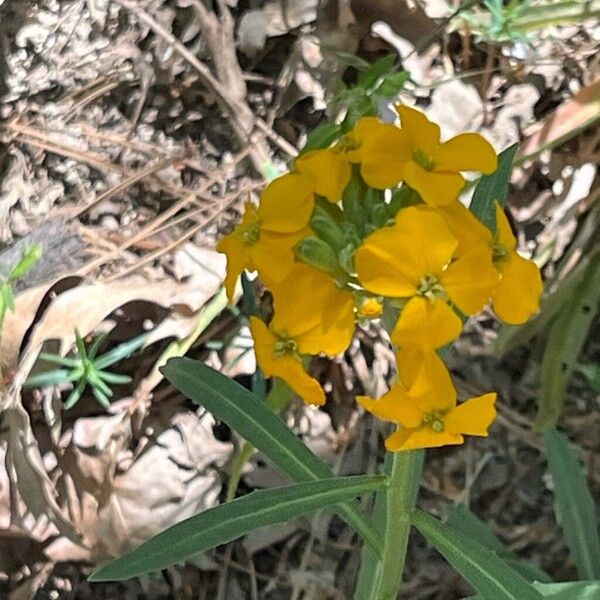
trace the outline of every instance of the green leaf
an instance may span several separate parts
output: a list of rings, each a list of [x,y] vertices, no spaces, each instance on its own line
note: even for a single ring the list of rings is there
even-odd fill
[[[387,99],[394,99],[404,87],[405,83],[410,79],[410,73],[403,71],[397,73],[393,73],[388,76],[381,82],[376,91],[377,94]]]
[[[107,410],[110,408],[110,401],[108,397],[98,388],[92,385],[91,389],[92,393],[100,405]]]
[[[382,79],[391,74],[390,72],[394,70],[394,66],[396,62],[397,54],[389,54],[379,59],[370,65],[361,75],[358,79],[356,86],[367,90],[371,90],[376,87],[377,83]]]
[[[24,387],[43,387],[65,383],[72,380],[70,379],[71,372],[63,369],[57,369],[36,374],[28,377],[24,383]]]
[[[13,292],[12,287],[10,283],[5,283],[0,286],[0,294],[3,300],[3,303],[6,308],[12,312],[14,312],[15,308],[15,301]]]
[[[332,144],[341,136],[341,126],[337,124],[328,122],[317,126],[309,135],[306,143],[300,151],[299,156],[310,151],[329,147]]]
[[[365,493],[384,489],[387,479],[382,476],[354,476],[329,478],[258,491],[210,509],[181,522],[152,538],[134,550],[98,569],[90,576],[89,581],[102,581],[121,580],[162,569],[198,553],[203,552],[235,539],[257,528],[283,522],[355,497]]]
[[[537,430],[556,425],[563,408],[567,386],[586,339],[600,299],[600,254],[596,254],[590,263],[581,282],[574,291],[571,300],[566,308],[560,312],[550,327],[540,369],[539,407],[534,426]]]
[[[76,366],[78,361],[77,360],[55,354],[49,353],[41,352],[38,356],[38,360],[39,360],[72,368]]]
[[[88,350],[87,354],[90,361],[94,360],[101,346],[108,336],[108,332],[103,332],[97,336],[96,336]]]
[[[600,392],[600,364],[591,364],[581,364],[577,366],[577,370],[587,381],[596,391]]]
[[[234,381],[203,364],[187,358],[172,358],[161,370],[164,376],[178,389],[196,403],[204,407],[216,417],[226,423],[268,458],[283,472],[296,481],[304,481],[331,477],[332,473],[325,463],[307,448],[276,414],[250,392]],[[355,504],[344,504],[339,507],[339,512],[374,549],[377,554],[381,555],[382,541],[366,517]]]
[[[447,522],[449,526],[481,544],[504,560],[510,566],[522,575],[526,580],[532,582],[537,581],[552,582],[551,578],[538,567],[526,561],[522,560],[501,542],[496,536],[489,525],[481,520],[464,504],[455,504],[450,507]]]
[[[489,549],[448,525],[442,523],[438,520],[420,511],[415,511],[412,520],[413,524],[420,532],[477,591],[487,600],[540,600],[543,596],[516,571]]]
[[[342,51],[333,46],[322,43],[320,45],[321,51],[334,57],[342,63],[355,68],[360,71],[368,70],[371,65],[369,62],[353,53]]]
[[[108,383],[115,384],[125,384],[129,383],[133,380],[130,376],[122,374],[113,373],[105,371],[98,371],[97,376],[102,380]]]
[[[483,175],[479,180],[476,187],[469,207],[472,213],[495,234],[496,230],[495,207],[496,202],[504,205],[508,191],[508,187],[514,158],[518,148],[518,144],[514,144],[502,152],[499,156],[499,162],[497,170],[490,175]]]
[[[557,515],[562,528],[571,554],[577,566],[580,576],[585,579],[600,579],[600,541],[595,504],[588,487],[577,453],[564,434],[550,427],[544,433],[549,470],[554,484],[554,492]]]
[[[600,597],[600,581],[552,583],[534,583],[535,589],[539,591],[544,599],[557,600],[598,600]],[[486,600],[481,596],[475,596],[464,600]]]
[[[105,369],[115,363],[128,357],[136,350],[143,346],[150,333],[151,332],[146,332],[118,346],[112,350],[94,360],[94,365],[96,369],[101,370]]]
[[[78,383],[74,388],[67,398],[64,405],[64,409],[67,410],[71,409],[79,400],[83,392],[86,387],[87,383],[85,379],[81,379]]]
[[[42,244],[34,244],[24,252],[20,260],[11,271],[8,278],[11,282],[22,277],[38,262],[42,255]]]

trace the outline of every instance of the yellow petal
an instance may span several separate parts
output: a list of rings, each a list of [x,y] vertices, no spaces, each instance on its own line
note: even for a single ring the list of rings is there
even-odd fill
[[[406,252],[411,250],[410,244],[395,234],[395,228],[390,227],[375,232],[368,237],[355,253],[354,262],[358,278],[364,288],[372,292],[392,297],[409,297],[416,293],[422,273],[409,265],[398,260],[399,252]]]
[[[277,356],[274,351],[274,346],[277,338],[271,330],[267,327],[263,321],[255,317],[250,317],[250,327],[255,345],[256,360],[267,377],[281,377],[306,403],[320,405],[325,403],[325,394],[318,382],[307,374],[298,358],[291,355]]]
[[[424,206],[413,206],[400,211],[393,226],[380,229],[369,236],[355,254],[355,267],[360,282],[369,291],[393,297],[407,297],[415,294],[423,277],[429,274],[441,273],[441,270],[451,258],[457,244],[442,216],[432,209]]]
[[[260,319],[256,317],[250,317],[250,327],[254,343],[254,347],[257,361],[266,375],[273,376],[273,366],[277,359],[274,352],[274,348],[277,338],[264,322]]]
[[[272,181],[262,193],[258,210],[258,215],[262,223],[262,229],[277,233],[285,233],[296,232],[306,227],[314,208],[314,194],[310,180],[297,173],[289,173]]]
[[[278,360],[277,367],[277,373],[272,374],[284,380],[290,387],[305,403],[315,405],[321,405],[325,404],[326,398],[325,394],[319,382],[308,374],[304,369],[300,361],[291,356],[286,356]]]
[[[402,179],[404,166],[411,158],[413,153],[413,147],[409,138],[398,128],[390,124],[381,123],[368,132],[361,132],[362,137],[360,154],[361,162],[361,176],[369,186],[379,189],[394,188]]]
[[[273,295],[274,315],[272,324],[275,330],[281,331],[285,330],[294,338],[298,337],[316,326],[322,319],[322,314],[326,298],[326,284],[334,285],[332,279],[326,274],[304,263],[296,262],[291,267],[284,278],[279,281],[270,283],[269,288]],[[321,284],[316,287],[315,282]]]
[[[274,297],[275,314],[273,320],[274,330],[285,331],[292,337],[296,339],[301,353],[316,354],[323,352],[329,355],[337,355],[348,347],[353,336],[355,327],[354,308],[354,300],[352,294],[339,288],[329,275],[302,263],[295,263],[287,276],[280,282],[271,284],[270,288]]]
[[[404,181],[419,193],[425,203],[435,207],[445,205],[456,201],[464,185],[464,178],[458,173],[447,172],[427,171],[413,161],[407,163],[404,169]]]
[[[462,321],[445,301],[437,299],[433,300],[420,296],[416,296],[409,301],[403,309],[391,337],[392,341],[399,347],[414,347],[424,351],[440,348],[457,338],[462,330]]]
[[[293,247],[303,238],[309,234],[308,229],[298,232],[283,234],[273,233],[269,231],[262,231],[259,239],[256,243],[249,247],[248,251],[254,266],[258,271],[262,281],[269,287],[284,279],[289,273],[296,261]]]
[[[325,149],[308,152],[297,159],[295,165],[298,171],[309,179],[316,193],[324,197],[331,202],[335,203],[341,200],[342,194],[351,177],[351,167],[343,153],[332,149]]]
[[[420,428],[418,429],[404,429],[394,433],[386,439],[385,444],[387,449],[392,452],[402,451],[461,444],[464,442],[464,438],[460,435],[443,432],[436,432],[429,428]]]
[[[412,400],[412,405],[423,415],[435,411],[447,411],[455,406],[457,394],[449,372],[441,358],[434,352],[423,352],[413,349],[401,349],[396,356],[400,379],[409,396]]]
[[[481,310],[493,293],[499,281],[499,274],[492,264],[490,250],[477,249],[451,263],[443,274],[441,280],[444,287],[450,298],[462,312],[471,316]]]
[[[517,241],[514,235],[508,218],[502,206],[498,203],[496,203],[496,237],[494,241],[505,250],[510,252],[517,248]]]
[[[459,200],[450,204],[443,206],[438,209],[443,215],[452,233],[457,239],[459,243],[455,251],[455,257],[460,257],[479,247],[490,248],[492,243],[492,234],[490,230],[478,220],[472,212],[463,205]]]
[[[440,144],[440,126],[430,121],[423,112],[405,105],[397,105],[396,109],[399,114],[402,128],[412,140],[415,146],[420,149],[427,155],[432,156],[438,148]]]
[[[495,405],[496,397],[496,393],[489,393],[484,395],[472,398],[459,405],[444,416],[444,431],[450,434],[464,434],[478,436],[487,436],[489,427],[495,418],[496,414]]]
[[[250,261],[246,245],[242,241],[234,231],[221,239],[217,245],[217,250],[227,255],[227,269],[224,283],[227,295],[230,302],[232,301],[237,280],[242,271],[247,267],[253,268],[248,264]]]
[[[345,139],[349,147],[346,151],[346,158],[349,162],[356,163],[360,163],[362,159],[362,145],[369,137],[374,138],[387,132],[388,128],[394,126],[387,123],[384,123],[376,117],[368,116],[359,118],[352,131],[348,133]]]
[[[436,151],[433,157],[436,171],[449,171],[453,172],[464,171],[476,171],[491,175],[497,168],[497,156],[492,145],[482,136],[476,133],[462,133],[442,144]]]
[[[421,422],[424,414],[406,393],[406,391],[399,383],[394,383],[388,392],[378,400],[374,400],[364,396],[360,396],[356,399],[361,406],[382,420],[400,423],[406,427],[417,427]]]
[[[311,354],[325,353],[330,356],[334,356],[343,352],[348,348],[352,340],[355,329],[354,301],[350,293],[339,291],[330,294],[329,301],[323,309],[322,319],[316,327],[298,338],[299,347],[301,352]]]
[[[495,263],[496,268],[501,272],[501,278],[492,296],[494,310],[500,319],[509,324],[519,324],[523,323],[533,316],[538,310],[543,287],[540,271],[535,263],[520,256],[515,252],[511,252],[507,257]]]

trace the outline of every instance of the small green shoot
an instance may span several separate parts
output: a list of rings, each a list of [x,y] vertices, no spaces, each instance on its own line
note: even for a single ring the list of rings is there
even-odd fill
[[[97,357],[98,351],[108,335],[105,333],[97,336],[88,349],[77,328],[75,332],[76,350],[76,356],[71,358],[49,353],[40,353],[39,358],[49,363],[59,365],[64,368],[48,371],[29,377],[25,383],[25,387],[44,387],[73,381],[74,386],[65,403],[64,408],[71,409],[79,400],[88,385],[91,389],[92,393],[98,402],[103,408],[108,409],[113,392],[108,385],[123,384],[131,382],[131,377],[106,371],[106,368],[128,357],[136,350],[142,346],[148,337],[148,332],[118,346],[104,355]]]
[[[39,244],[35,244],[24,251],[20,259],[12,268],[6,276],[0,275],[0,331],[7,311],[15,312],[15,301],[13,289],[13,285],[16,281],[24,276],[39,260],[42,254],[42,246]]]

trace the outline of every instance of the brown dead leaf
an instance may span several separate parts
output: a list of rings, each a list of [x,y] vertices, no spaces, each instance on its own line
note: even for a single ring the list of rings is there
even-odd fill
[[[37,519],[44,517],[54,524],[60,533],[77,544],[81,544],[81,537],[69,519],[65,517],[56,499],[56,491],[46,472],[36,439],[31,428],[29,417],[21,405],[19,399],[12,399],[9,406],[2,414],[2,425],[8,432],[8,448],[6,458],[6,467],[12,481],[16,483],[19,494],[28,510]],[[18,394],[13,388],[9,393]],[[17,516],[13,513],[13,519]]]
[[[207,298],[215,292],[207,289],[205,280],[201,280],[198,285],[182,284],[167,281],[155,284],[149,284],[138,279],[133,279],[126,282],[81,285],[65,292],[52,301],[41,318],[34,326],[26,349],[35,354],[43,342],[50,339],[59,340],[61,353],[65,353],[73,344],[75,327],[84,336],[93,331],[110,313],[129,302],[142,300],[168,308],[172,308],[183,314],[190,314],[199,309]],[[20,320],[27,318],[31,324],[36,309],[36,301],[41,301],[47,290],[35,289],[28,291],[26,301],[21,301],[22,296],[18,296],[16,300],[17,312],[7,314],[5,325],[8,335],[2,337],[0,351],[7,369],[14,369],[18,362],[22,336],[26,329]]]
[[[156,431],[148,424],[149,437],[140,445],[144,448],[135,458],[129,459],[127,469],[117,473],[111,485],[112,489],[107,498],[102,499],[98,514],[98,532],[107,553],[113,556],[120,554],[170,526],[217,503],[221,487],[221,478],[215,467],[222,466],[231,455],[233,445],[216,441],[212,431],[213,418],[207,412],[200,418],[189,412],[178,412],[170,417],[170,426],[161,429],[160,423],[155,423]]]
[[[541,123],[532,127],[520,149],[519,160],[523,161],[533,159],[545,149],[554,148],[564,143],[586,128],[600,120],[600,78],[580,90],[574,97],[564,102],[552,113],[545,118]]]
[[[59,280],[55,279],[39,286],[28,289],[16,296],[15,312],[8,312],[5,317],[0,338],[0,359],[3,369],[14,369],[17,363],[17,357],[26,333],[33,323],[37,312],[45,296]]]
[[[325,44],[347,52],[355,52],[362,40],[369,35],[373,24],[378,21],[387,23],[393,30],[398,35],[414,44],[422,44],[425,39],[431,42],[435,41],[436,26],[419,5],[415,3],[410,4],[403,0],[322,0],[319,4],[317,21],[318,25],[319,36]],[[425,49],[421,46],[419,50]]]

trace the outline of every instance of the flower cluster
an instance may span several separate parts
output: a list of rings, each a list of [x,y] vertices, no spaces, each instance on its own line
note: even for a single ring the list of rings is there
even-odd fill
[[[466,317],[478,313],[490,300],[498,317],[510,324],[522,323],[537,311],[542,284],[536,265],[517,254],[517,243],[503,209],[496,204],[496,233],[489,230],[457,199],[466,182],[461,172],[474,171],[490,175],[497,167],[497,157],[491,145],[479,134],[465,133],[441,143],[439,127],[418,110],[398,105],[400,127],[366,116],[330,148],[308,152],[297,158],[290,172],[275,180],[263,191],[258,208],[248,202],[241,224],[217,246],[228,257],[228,270],[225,285],[230,298],[242,269],[256,270],[273,295],[273,318],[267,323],[256,317],[250,318],[257,359],[265,375],[283,378],[304,401],[318,405],[325,403],[324,390],[305,370],[311,357],[321,352],[332,357],[348,349],[357,323],[381,318],[396,349],[398,375],[391,389],[381,399],[358,398],[362,407],[399,427],[385,442],[391,451],[462,443],[464,434],[484,436],[495,415],[494,392],[457,404],[457,392],[438,352],[458,337]]]

